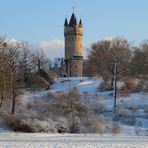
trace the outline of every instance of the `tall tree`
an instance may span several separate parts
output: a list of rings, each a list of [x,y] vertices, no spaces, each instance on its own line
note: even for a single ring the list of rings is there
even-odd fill
[[[22,90],[22,85],[20,79],[21,79],[20,72],[21,68],[23,67],[24,59],[22,59],[22,50],[21,50],[22,48],[21,43],[17,43],[13,44],[7,44],[7,49],[6,53],[5,58],[6,59],[4,64],[5,66],[5,74],[7,74],[10,81],[10,92],[12,101],[12,105],[11,112],[13,115],[15,111],[16,97],[17,96],[22,93],[21,88]]]
[[[103,40],[96,43],[92,44],[92,47],[88,56],[89,68],[90,74],[92,76],[99,75],[103,76],[104,80],[111,80],[111,87],[113,87],[114,63],[114,59],[116,59],[117,65],[117,73],[119,73],[124,70],[127,69],[128,69],[131,58],[131,55],[130,46],[127,40],[123,38],[119,37],[117,37],[111,40]]]

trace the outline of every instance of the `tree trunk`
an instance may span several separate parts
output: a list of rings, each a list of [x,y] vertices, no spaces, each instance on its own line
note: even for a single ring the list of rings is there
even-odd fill
[[[2,94],[0,105],[0,109],[1,111],[3,100],[4,100],[4,96]]]
[[[110,89],[113,90],[114,88],[114,76],[112,76],[110,85]]]
[[[14,93],[12,96],[12,107],[11,114],[14,114],[15,113],[15,109],[16,97]]]
[[[113,111],[114,117],[116,114],[116,107],[117,93],[117,65],[115,61],[114,66],[115,70],[114,68],[115,72],[114,73],[114,104]]]

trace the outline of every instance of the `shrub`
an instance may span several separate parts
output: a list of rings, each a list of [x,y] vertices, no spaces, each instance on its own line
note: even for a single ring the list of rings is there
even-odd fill
[[[124,94],[122,95],[129,96],[130,93],[138,92],[142,91],[144,83],[142,80],[138,80],[130,79],[131,78],[127,79],[124,81],[124,84],[122,88],[121,87],[121,92]]]
[[[98,96],[95,97],[96,100],[92,102],[93,104],[92,103],[92,108],[95,108],[97,112],[98,113],[102,113],[107,111],[107,108],[104,102],[104,99],[102,97]]]
[[[94,115],[91,111],[86,118],[82,118],[81,121],[81,125],[82,123],[81,128],[81,132],[84,133],[101,133],[99,134],[108,133],[112,133],[113,129],[112,131],[112,124],[105,120],[103,116],[98,116]]]
[[[91,116],[85,119],[83,119],[83,128],[80,130],[84,133],[98,133],[103,134],[105,131],[105,120],[101,117],[97,117],[93,115],[91,115]]]
[[[25,124],[22,122],[20,122],[22,121],[14,116],[8,115],[7,116],[6,115],[4,119],[5,119],[6,126],[11,130],[16,131],[21,131],[23,132],[34,133],[35,131],[36,130],[29,125]]]
[[[71,134],[72,133],[80,133],[80,127],[81,129],[80,124],[80,118],[78,117],[74,117],[72,121],[71,120],[71,124],[69,128]]]
[[[69,133],[69,124],[66,118],[64,117],[58,117],[56,121],[56,128],[59,134],[60,133]]]
[[[102,91],[108,91],[112,90],[111,85],[109,82],[105,81],[103,82],[99,85],[98,89]]]
[[[134,115],[134,110],[127,109],[129,108],[124,106],[123,106],[119,105],[121,106],[117,106],[117,116],[120,118],[126,118],[130,117]]]
[[[122,97],[126,97],[130,96],[130,92],[128,88],[124,85],[124,87],[123,85],[121,89],[120,90],[120,96]]]
[[[117,134],[122,133],[122,129],[121,128],[118,124],[114,123],[112,126],[112,132],[113,134]]]
[[[6,116],[5,117],[5,122],[8,128],[14,131],[18,131],[30,133],[41,132],[55,132],[55,130],[53,126],[52,120],[48,119],[46,121],[42,121],[35,118],[36,119],[29,118],[25,119],[27,118],[21,119],[23,118],[19,118],[19,116],[14,116],[8,115]]]
[[[144,85],[143,90],[144,93],[148,93],[148,83],[147,81]]]
[[[131,91],[135,91],[136,89],[136,82],[135,84],[134,80],[130,79],[126,79],[128,80],[125,80],[124,84],[126,88],[130,90]]]
[[[135,125],[136,121],[136,118],[135,114],[136,108],[129,107],[127,106],[128,107],[122,106],[118,106],[117,109],[117,114],[115,118],[117,120],[119,120],[125,124],[130,125]]]
[[[36,100],[35,99],[35,104],[39,107],[43,107],[45,105],[45,101],[40,99]]]

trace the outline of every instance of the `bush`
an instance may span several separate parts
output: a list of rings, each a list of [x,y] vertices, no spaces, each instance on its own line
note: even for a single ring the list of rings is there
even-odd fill
[[[112,132],[113,134],[117,134],[122,133],[122,129],[121,128],[118,124],[114,123],[112,126]]]
[[[16,116],[7,115],[6,117],[5,115],[5,122],[8,128],[14,131],[18,131],[30,133],[41,132],[54,132],[55,130],[53,126],[52,120],[49,119],[45,121],[43,121],[36,119],[29,118],[27,119],[22,119]]]
[[[128,88],[124,85],[124,87],[123,85],[120,91],[120,96],[123,97],[129,97],[130,96],[130,92]]]
[[[56,121],[56,128],[59,134],[60,133],[69,133],[69,124],[66,118],[64,117],[58,117]]]
[[[111,85],[109,82],[105,81],[103,82],[99,85],[98,89],[102,91],[108,91],[112,90]]]
[[[40,99],[36,100],[35,99],[35,104],[39,107],[43,107],[45,105],[45,101]]]
[[[7,116],[6,115],[4,119],[5,119],[6,126],[11,130],[16,131],[20,131],[30,133],[34,133],[35,131],[35,129],[30,126],[31,125],[25,124],[22,122],[20,122],[22,121],[14,116],[8,115]]]
[[[127,94],[128,95],[131,93],[138,92],[142,91],[144,83],[142,80],[130,79],[131,78],[127,79],[124,81],[124,84],[122,88],[121,89],[122,92],[126,94],[125,95]]]
[[[124,107],[126,106],[120,106],[122,105],[118,106],[117,107],[117,116],[120,118],[128,118],[133,116],[135,112],[134,108],[130,108],[129,110],[128,106]]]
[[[122,130],[119,125],[113,123],[106,120],[105,120],[104,116],[97,116],[93,114],[92,113],[92,112],[88,114],[88,117],[84,118],[81,119],[81,133],[97,133],[101,134],[108,133],[112,133],[116,134],[117,133],[121,133],[122,131]]]
[[[80,133],[80,128],[81,130],[80,123],[80,118],[78,117],[74,117],[74,118],[71,122],[71,124],[69,128],[71,134],[72,133]]]
[[[144,85],[143,90],[144,93],[148,93],[148,83],[147,81]]]
[[[136,121],[136,115],[135,117],[136,108],[131,107],[119,106],[117,108],[117,114],[115,118],[117,120],[119,120],[123,123],[129,125],[135,125]]]

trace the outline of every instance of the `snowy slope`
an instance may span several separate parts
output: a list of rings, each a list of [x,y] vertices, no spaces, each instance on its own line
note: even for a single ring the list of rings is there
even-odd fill
[[[56,82],[52,85],[51,90],[56,91],[67,91],[69,88],[74,87],[78,88],[81,93],[86,92],[91,93],[95,93],[97,90],[96,89],[102,81],[102,79],[101,78],[97,78],[93,77],[95,78],[81,77],[78,77],[74,78],[61,78],[54,81]]]
[[[57,79],[51,87],[50,90],[43,91],[29,92],[23,96],[22,97],[22,102],[25,106],[26,105],[28,101],[34,101],[34,99],[43,99],[47,97],[48,96],[48,92],[55,92],[53,93],[60,92],[67,92],[70,88],[75,87],[78,89],[81,94],[85,94],[85,93],[89,94],[90,102],[92,102],[92,108],[97,110],[98,107],[94,96],[98,96],[98,97],[102,98],[103,102],[106,107],[106,112],[101,114],[105,117],[106,121],[107,120],[114,123],[114,122],[119,124],[123,130],[122,134],[126,134],[135,135],[135,134],[142,135],[148,135],[148,94],[139,93],[131,94],[130,97],[122,97],[117,100],[117,105],[120,106],[120,113],[124,112],[130,115],[127,120],[127,121],[123,121],[121,120],[117,121],[113,121],[113,116],[112,112],[113,104],[113,98],[111,94],[114,92],[110,91],[105,91],[103,92],[99,91],[98,87],[103,80],[102,79],[102,78],[95,77],[91,78],[87,77],[79,77],[77,78],[61,78]],[[133,119],[131,118],[135,117],[135,125],[127,124],[128,121],[129,123],[130,118]],[[120,81],[119,86],[123,85]]]
[[[55,80],[55,82],[52,86],[50,91],[55,92],[60,92],[60,91],[64,92],[68,91],[68,89],[72,87],[76,87],[79,91],[81,94],[86,93],[86,92],[93,96],[93,95],[97,95],[102,98],[103,98],[103,103],[104,101],[106,108],[107,106],[108,111],[112,111],[113,105],[113,97],[109,94],[113,93],[112,91],[104,92],[100,92],[98,89],[98,87],[103,80],[102,81],[102,78],[93,77],[95,78],[83,77],[79,77],[77,78],[62,78]],[[122,97],[118,98],[117,103],[117,105],[124,106],[125,106],[128,108],[135,108],[135,113],[134,111],[133,116],[136,116],[136,120],[135,122],[137,123],[136,127],[132,125],[127,125],[119,122],[120,125],[123,129],[124,133],[135,135],[135,130],[139,129],[138,134],[144,135],[148,135],[148,113],[146,112],[144,112],[144,108],[148,108],[148,94],[138,93],[133,93],[135,94],[131,94],[130,97]],[[113,113],[109,112],[106,117],[108,120],[112,120],[112,114]],[[122,87],[120,86],[124,84],[121,82],[120,82],[118,83],[118,87]],[[92,99],[93,103],[94,102],[96,101]]]

